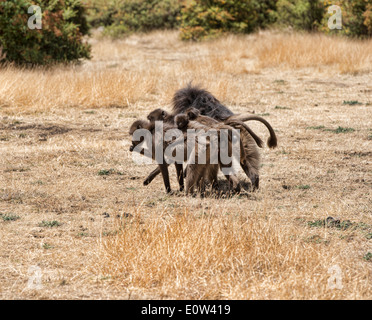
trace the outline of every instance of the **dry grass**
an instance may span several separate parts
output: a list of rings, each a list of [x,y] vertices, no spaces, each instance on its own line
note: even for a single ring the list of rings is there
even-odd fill
[[[281,34],[273,36],[267,37],[266,40],[257,45],[253,53],[259,57],[259,64],[261,68],[274,67],[282,65],[292,69],[329,66],[342,74],[354,74],[371,71],[372,47],[372,40],[365,41],[345,39],[333,38],[320,34],[308,35],[310,34],[288,34],[286,35]]]
[[[101,269],[102,276],[111,277],[125,287],[134,287],[145,288],[160,298],[217,299],[339,299],[345,298],[360,299],[370,294],[370,272],[364,268],[365,263],[358,261],[357,265],[350,263],[350,257],[345,246],[325,233],[325,239],[321,236],[310,236],[296,226],[282,222],[278,224],[276,218],[260,213],[250,216],[244,215],[244,211],[236,211],[232,214],[205,213],[201,214],[190,213],[185,209],[178,214],[174,212],[151,223],[138,218],[122,227],[118,235],[106,241],[103,250]],[[342,266],[343,274],[342,280],[343,290],[329,290],[328,281],[332,274],[327,270],[335,265]],[[336,257],[335,252],[341,253]]]
[[[267,68],[278,67],[284,70],[289,70],[312,67],[322,72],[332,74],[350,74],[367,73],[371,71],[372,57],[372,41],[357,41],[326,37],[322,35],[307,35],[266,33],[247,36],[233,36],[201,44],[183,43],[178,40],[177,33],[156,32],[142,37],[134,36],[126,40],[113,42],[108,40],[93,40],[93,52],[94,60],[78,67],[55,68],[51,70],[21,70],[10,67],[0,70],[0,104],[6,112],[19,111],[27,112],[49,110],[62,107],[96,108],[117,106],[126,107],[139,101],[150,101],[162,105],[167,104],[175,90],[192,79],[201,82],[213,92],[218,92],[221,99],[239,103],[247,98],[241,85],[235,81],[235,76],[266,73]],[[158,39],[157,43],[151,42],[154,37]],[[209,75],[214,74],[213,80]]]
[[[233,36],[204,43],[182,43],[174,32],[156,32],[119,41],[92,40],[94,59],[79,66],[41,70],[21,70],[10,67],[0,69],[0,298],[72,299],[105,298],[256,299],[370,299],[372,295],[371,261],[367,252],[372,252],[371,241],[372,224],[371,199],[372,173],[370,165],[372,132],[371,109],[371,41],[358,42],[321,36],[266,33],[241,37]],[[237,113],[254,111],[265,116],[278,133],[279,145],[277,150],[262,149],[261,191],[223,199],[186,197],[182,194],[166,195],[160,177],[146,188],[141,183],[155,165],[141,166],[134,163],[128,150],[129,144],[128,127],[135,118],[143,117],[156,106],[168,108],[172,94],[190,80],[201,83]],[[43,288],[39,290],[27,288],[29,266],[40,266]],[[342,289],[329,289],[330,268],[337,265],[341,268]],[[325,227],[321,222],[329,216],[336,217],[343,223],[352,222],[346,229],[336,226]],[[249,123],[260,136],[267,137],[268,133],[260,124]],[[337,54],[326,48],[338,48],[341,52]],[[172,187],[177,184],[172,174]]]

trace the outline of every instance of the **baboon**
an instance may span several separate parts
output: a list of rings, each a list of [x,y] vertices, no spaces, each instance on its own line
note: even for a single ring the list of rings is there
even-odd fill
[[[260,158],[255,141],[260,148],[262,145],[257,138],[254,138],[255,135],[244,126],[244,121],[253,120],[258,120],[265,124],[270,133],[270,136],[267,143],[270,148],[275,148],[277,145],[277,139],[274,131],[269,123],[264,119],[260,117],[235,114],[225,106],[209,92],[199,87],[188,84],[188,86],[177,91],[174,96],[172,101],[173,107],[173,114],[185,113],[187,109],[193,107],[199,110],[202,115],[210,117],[221,122],[237,120],[240,122],[235,123],[231,122],[227,122],[236,129],[240,129],[241,133],[241,139],[243,143],[247,159],[248,162],[251,168],[252,176],[249,177],[253,184],[254,189],[259,189],[259,170]]]
[[[201,129],[207,132],[211,129],[213,129],[217,132],[219,140],[216,144],[218,147],[218,159],[218,164],[213,164],[210,162],[212,154],[211,144],[207,140],[205,147],[206,163],[204,164],[200,163],[199,158],[200,158],[199,149],[200,140],[197,140],[194,148],[196,163],[187,165],[186,184],[186,194],[193,192],[195,186],[203,192],[205,187],[205,181],[208,180],[212,183],[212,187],[216,187],[217,180],[218,168],[221,168],[225,175],[233,190],[240,193],[240,182],[235,174],[226,174],[223,169],[231,167],[232,163],[224,164],[221,160],[221,130],[226,129],[231,133],[236,129],[221,123],[217,122],[211,125],[209,124],[203,124],[199,122],[190,120],[187,114],[180,114],[175,116],[174,120],[177,127],[184,132],[190,129],[199,130]],[[240,145],[240,158],[239,160],[245,172],[249,171],[244,152],[244,148],[241,141],[239,141]],[[232,152],[232,140],[229,134],[227,150],[230,155]],[[197,134],[197,139],[199,138]]]
[[[199,164],[199,159],[200,155],[199,146],[200,142],[197,135],[196,137],[197,141],[194,149],[197,165],[191,164],[188,165],[188,170],[189,174],[187,177],[186,190],[186,194],[192,193],[196,186],[203,194],[206,180],[212,183],[212,187],[215,187],[217,182],[217,176],[219,167],[227,167],[227,165],[206,163],[207,164]],[[152,135],[152,147],[153,149],[151,153],[152,158],[155,159],[154,155],[155,153],[154,147],[155,145],[154,123],[144,120],[136,120],[131,126],[129,132],[131,136],[138,129],[146,129],[150,131]],[[157,171],[162,174],[165,187],[167,192],[171,191],[169,180],[168,164],[164,162],[164,152],[169,143],[163,142],[163,163],[158,165]],[[176,163],[176,168],[181,191],[183,190],[183,169],[182,164]],[[240,191],[240,187],[238,179],[234,176],[226,176],[232,187],[235,191]],[[188,160],[187,155],[188,155],[187,148],[187,140],[183,135],[184,150],[183,159],[185,162]],[[130,152],[134,151],[135,147],[144,141],[144,137],[139,141],[132,140],[132,144],[130,148]],[[211,150],[209,142],[206,142],[205,155],[206,159],[210,159],[210,152]],[[175,129],[172,125],[165,123],[164,126],[163,133],[170,129]],[[189,123],[186,115],[185,117],[187,121],[184,126],[179,125],[180,129],[185,128],[183,127]],[[208,127],[200,124],[199,128],[208,129]],[[145,154],[145,150],[141,149],[141,154]]]
[[[175,124],[174,123],[174,115],[169,114],[168,112],[162,109],[159,108],[154,110],[147,116],[148,121],[154,126],[155,125],[155,121],[162,121],[171,125]],[[143,183],[145,186],[151,183],[154,178],[159,174],[161,173],[160,167],[158,167],[150,173]],[[180,187],[180,191],[184,190]]]
[[[252,141],[252,137],[256,143],[261,148],[264,142],[243,122],[254,120],[262,122],[268,129],[270,133],[267,144],[271,148],[275,147],[277,143],[276,135],[270,124],[266,120],[261,117],[252,115],[239,115],[235,116],[231,116],[224,120],[223,123],[241,131],[241,137],[245,151],[246,163],[241,166],[251,181],[253,188],[259,188],[259,166],[260,162],[258,150]],[[196,121],[207,126],[212,127],[222,123],[208,116],[201,115],[198,109],[191,107],[185,111],[189,120]],[[156,109],[147,116],[150,121],[164,121],[170,123],[174,121],[175,116],[170,114],[166,111],[161,109]],[[145,185],[149,184],[156,175],[160,173],[159,169],[157,167],[146,179],[144,183]],[[248,165],[248,170],[243,166]]]
[[[152,149],[151,151],[152,159],[155,160],[155,136],[154,132],[155,126],[154,124],[148,121],[144,120],[136,120],[131,126],[129,132],[130,135],[133,136],[134,132],[139,129],[146,129],[150,131],[152,135]],[[158,164],[157,172],[162,174],[163,180],[167,194],[171,192],[171,188],[169,179],[169,175],[168,168],[169,164],[166,163],[164,157],[164,151],[167,145],[164,141],[163,145],[163,149],[162,162]],[[176,162],[175,163],[176,168],[178,183],[179,181],[180,191],[184,191],[183,165]],[[140,141],[136,141],[132,140],[132,144],[130,147],[130,151],[133,152],[135,147],[144,141],[144,136]],[[166,124],[163,129],[164,132],[170,129],[174,129],[174,126]],[[141,154],[145,154],[144,148],[141,152]]]
[[[186,183],[187,193],[197,185],[200,191],[204,190],[205,182],[208,181],[214,186],[216,185],[217,181],[218,167],[219,169],[218,163],[217,165],[211,164],[202,164],[198,165],[188,165],[189,170],[185,170],[185,175],[187,178],[186,171],[190,172],[189,182],[189,187]],[[162,109],[154,109],[147,117],[147,118],[153,126],[156,121],[161,121],[169,125],[175,124],[175,115],[170,114],[166,111]],[[144,185],[149,184],[160,172],[160,166],[150,173],[150,175],[144,180]],[[210,121],[198,129],[204,129],[206,131],[216,124],[220,124],[219,122],[209,117]],[[187,116],[185,117],[178,117],[178,128],[183,129],[187,126],[188,120]],[[206,151],[206,157],[210,157],[210,147],[207,142]],[[185,118],[187,122],[181,125],[181,121]],[[235,182],[234,188],[236,189],[237,187]],[[198,153],[196,151],[196,157],[198,157]],[[199,111],[195,109],[195,113]],[[185,144],[185,148],[187,148],[187,144]],[[190,185],[190,181],[194,182]],[[198,164],[198,160],[196,159],[196,160]],[[185,161],[187,160],[185,157]]]
[[[254,120],[261,122],[267,127],[270,133],[267,143],[270,148],[276,147],[277,139],[274,131],[269,123],[261,117],[252,115],[239,115],[237,116],[231,116],[222,122],[224,124],[240,130],[240,136],[244,149],[246,162],[241,162],[243,169],[252,182],[253,188],[259,188],[259,169],[260,159],[258,150],[254,142],[261,148],[263,143],[262,140],[243,122]],[[222,123],[207,116],[201,115],[199,110],[192,107],[186,110],[187,115],[189,120],[197,121],[208,126],[217,127]],[[243,166],[248,165],[248,170]]]

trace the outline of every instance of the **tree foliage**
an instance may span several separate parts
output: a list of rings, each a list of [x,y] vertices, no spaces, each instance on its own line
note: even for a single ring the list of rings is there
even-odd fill
[[[0,0],[0,46],[5,55],[5,60],[18,64],[45,65],[58,62],[67,62],[90,57],[90,47],[83,42],[83,35],[88,32],[88,26],[84,14],[84,8],[79,0],[36,0],[32,1],[24,0]],[[28,26],[28,21],[33,15],[28,13],[28,8],[32,5],[36,5],[40,6],[42,13],[42,29],[30,29]]]

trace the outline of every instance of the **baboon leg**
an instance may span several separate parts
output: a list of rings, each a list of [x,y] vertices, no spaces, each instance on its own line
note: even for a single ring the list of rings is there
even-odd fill
[[[150,184],[157,175],[161,173],[160,167],[159,166],[154,170],[153,170],[145,180],[143,184],[146,186],[146,185]]]
[[[163,181],[165,186],[166,192],[169,193],[171,192],[171,189],[169,179],[168,165],[163,163],[164,164],[159,164],[159,167],[163,177]]]
[[[183,165],[181,164],[175,163],[176,170],[177,174],[177,178],[179,183],[180,189],[180,191],[183,191],[184,189],[184,182],[183,169]]]
[[[252,184],[253,188],[253,190],[255,190],[259,188],[259,175],[255,174],[257,173],[252,172],[251,168],[247,160],[245,159],[243,159],[240,163],[243,170],[250,180]]]
[[[199,186],[200,180],[202,177],[201,171],[198,165],[188,165],[187,167],[186,186],[186,195],[194,193],[194,188]]]
[[[225,177],[227,178],[230,184],[230,185],[235,192],[239,193],[241,191],[240,184],[238,178],[234,175],[226,175]]]
[[[231,175],[225,174],[224,174],[230,185],[230,186],[235,192],[239,193],[241,189],[240,186],[239,180],[235,174],[229,174]],[[221,171],[223,167],[221,164]]]
[[[184,184],[183,165],[181,164],[175,164],[177,175],[178,180],[180,188],[180,192],[184,190]],[[157,175],[161,173],[161,170],[159,165],[157,168],[153,170],[145,180],[143,184],[146,186],[146,185],[150,184]],[[169,166],[169,164],[166,165]]]
[[[183,173],[184,178],[186,178],[187,174],[187,165]]]
[[[177,173],[177,176],[180,188],[180,192],[184,190],[184,183],[183,168],[182,164],[175,164],[176,169]],[[160,166],[157,167],[157,168],[153,170],[145,180],[143,184],[146,186],[147,185],[151,183],[156,176],[162,172]],[[166,164],[166,166],[169,166],[169,164]]]

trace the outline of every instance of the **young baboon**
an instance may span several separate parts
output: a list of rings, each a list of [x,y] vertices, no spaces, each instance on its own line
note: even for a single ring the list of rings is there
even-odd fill
[[[187,176],[186,191],[187,194],[194,191],[194,187],[196,187],[202,192],[204,192],[205,182],[208,181],[215,187],[217,179],[219,164],[206,163],[198,165],[192,164],[188,164],[188,169],[189,175]],[[137,120],[131,125],[129,133],[133,135],[136,129],[146,129],[150,131],[152,135],[152,148],[151,155],[154,160],[155,151],[155,143],[154,124],[145,120]],[[162,173],[165,187],[167,192],[171,191],[169,180],[168,165],[164,161],[164,155],[163,157],[163,163],[158,165],[157,170],[154,170],[152,174],[156,171],[156,173]],[[176,167],[181,191],[183,190],[183,177],[182,164],[176,163]],[[239,183],[236,177],[227,177],[234,190],[239,191]],[[198,148],[201,140],[197,140],[194,150],[197,164],[201,155]],[[186,138],[184,137],[183,143],[185,147],[183,157],[184,161],[188,161],[187,154],[188,156],[187,147],[188,147]],[[135,150],[135,147],[144,141],[144,138],[138,141],[133,140],[130,149],[131,152]],[[210,152],[211,150],[209,142],[206,142],[205,155],[206,159],[210,159]],[[174,129],[174,126],[164,123],[163,133],[170,129]],[[167,143],[163,141],[163,156],[165,150],[168,145]],[[145,150],[141,149],[141,154],[145,154]],[[202,126],[203,128],[207,128],[206,126]]]
[[[148,121],[144,120],[136,120],[131,126],[129,132],[130,135],[133,136],[134,132],[139,129],[146,129],[150,131],[152,135],[152,146],[151,155],[153,160],[155,160],[155,136],[154,132],[155,126],[154,124]],[[165,148],[166,150],[167,143],[164,142],[162,148],[163,148],[162,161],[158,165],[156,176],[158,173],[162,173],[163,180],[167,193],[170,193],[171,191],[168,168],[169,164],[165,163],[164,152]],[[184,191],[183,169],[183,165],[179,163],[175,162],[176,169],[178,182],[180,187],[180,191]],[[132,140],[132,145],[130,146],[130,150],[132,153],[135,149],[135,147],[144,141],[144,137],[138,141]],[[164,125],[163,130],[165,132],[170,129],[174,129],[174,126]],[[144,148],[141,152],[141,154],[145,154]]]
[[[153,126],[155,125],[155,121],[162,121],[171,125],[175,124],[174,123],[174,115],[169,114],[168,112],[162,109],[159,108],[154,110],[148,114],[147,118]],[[157,175],[161,173],[160,167],[158,166],[157,168],[150,173],[143,183],[145,186],[151,183],[152,181]]]
[[[159,108],[152,111],[148,114],[147,118],[151,123],[155,123],[155,121],[161,121],[171,123],[173,124],[174,122],[174,116],[175,116],[160,108]]]
[[[259,187],[259,154],[255,142],[259,145],[262,145],[262,141],[258,136],[255,140],[255,134],[252,135],[250,130],[246,124],[238,120],[230,120],[230,117],[221,123],[216,120],[211,118],[207,116],[200,115],[200,111],[194,108],[190,108],[186,110],[187,119],[194,121],[213,128],[219,129],[232,127],[235,129],[239,129],[240,133],[240,139],[241,153],[240,164],[243,170],[246,174],[250,180],[254,189]]]
[[[231,168],[232,162],[228,163],[223,162],[220,157],[222,153],[221,146],[221,131],[223,128],[234,132],[234,128],[231,127],[218,122],[212,125],[205,125],[196,121],[190,121],[187,114],[180,114],[175,116],[175,123],[179,129],[185,132],[189,129],[199,130],[203,130],[207,133],[210,129],[214,129],[217,132],[218,140],[216,144],[218,148],[216,150],[212,150],[211,145],[211,141],[206,141],[205,148],[205,156],[206,163],[200,163],[201,153],[200,155],[199,145],[201,142],[198,135],[196,135],[197,140],[193,150],[195,153],[195,163],[187,165],[186,184],[186,194],[193,192],[195,185],[203,192],[205,186],[204,184],[207,179],[214,187],[217,181],[218,168],[220,168],[229,182],[234,191],[240,192],[240,186],[239,181],[236,175],[231,173],[228,175],[224,169]],[[240,161],[245,171],[249,170],[245,162],[244,148],[241,145],[240,152]],[[233,147],[230,136],[227,142],[227,152],[231,155]],[[211,163],[212,155],[212,151],[218,152],[217,158],[218,160],[218,164]]]

